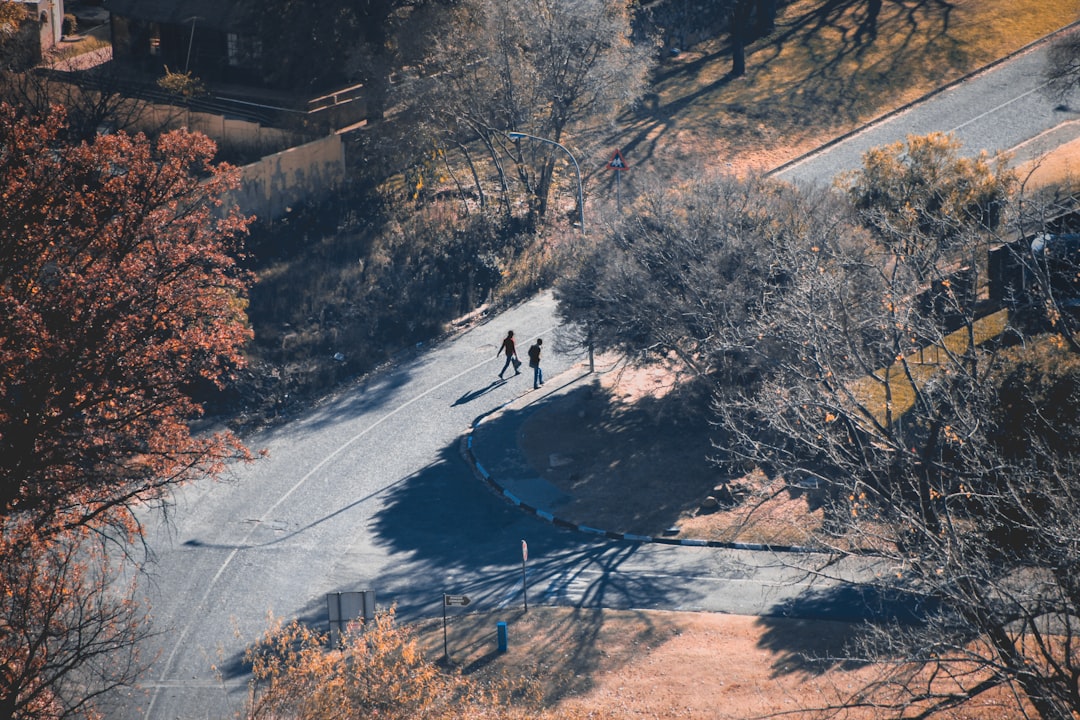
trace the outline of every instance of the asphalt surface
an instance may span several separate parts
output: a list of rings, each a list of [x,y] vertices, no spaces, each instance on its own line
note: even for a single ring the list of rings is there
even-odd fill
[[[852,617],[866,612],[864,596],[815,573],[823,558],[729,549],[666,546],[611,539],[564,529],[520,510],[481,481],[462,451],[462,437],[483,417],[480,456],[493,467],[515,462],[515,432],[522,419],[584,372],[580,356],[559,351],[551,296],[546,294],[435,347],[420,352],[286,424],[248,439],[251,448],[269,450],[269,458],[232,469],[225,481],[196,483],[180,493],[169,523],[148,515],[148,542],[157,559],[145,585],[159,634],[143,647],[143,656],[156,659],[142,686],[109,711],[109,718],[220,718],[242,711],[248,677],[242,654],[269,625],[268,614],[327,627],[327,593],[373,589],[379,607],[395,605],[402,620],[439,616],[443,593],[469,595],[473,611],[520,607],[525,602],[574,606],[725,611],[742,614]],[[537,334],[545,337],[546,386],[533,392],[528,374],[498,382],[495,349],[511,327],[524,348]],[[530,548],[524,583],[522,577],[522,540]],[[849,561],[827,572],[852,576]]]
[[[870,559],[849,559],[825,568],[822,556],[725,548],[676,546],[614,538],[560,526],[508,500],[479,478],[473,460],[491,476],[513,482],[523,496],[537,473],[516,453],[516,428],[536,407],[571,388],[584,371],[582,355],[560,348],[553,299],[546,294],[430,347],[424,347],[285,424],[246,439],[251,448],[269,450],[269,458],[231,469],[224,481],[195,483],[179,493],[168,520],[147,514],[147,542],[156,560],[141,586],[151,605],[157,633],[141,650],[153,663],[142,686],[107,710],[110,718],[224,718],[243,710],[248,672],[242,654],[269,625],[268,614],[327,627],[327,593],[372,589],[381,608],[394,604],[404,620],[440,615],[443,593],[469,595],[471,609],[495,610],[536,603],[594,607],[719,611],[754,615],[853,618],[890,604],[864,588],[835,579],[871,578],[878,569]],[[876,144],[914,132],[961,129],[985,140],[972,147],[1013,148],[1047,136],[1047,121],[1070,121],[1072,110],[1035,110],[1039,48],[978,76],[856,136],[861,143]],[[546,386],[533,392],[528,374],[498,382],[496,350],[507,329],[514,329],[522,350],[537,336],[544,336]],[[857,162],[860,151],[841,143],[784,170],[783,177],[816,183]],[[530,551],[522,579],[522,540]],[[474,445],[463,452],[462,443],[471,433]]]

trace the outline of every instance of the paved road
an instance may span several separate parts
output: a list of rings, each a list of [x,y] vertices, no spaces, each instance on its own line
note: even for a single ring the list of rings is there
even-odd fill
[[[865,596],[810,571],[822,558],[718,549],[650,545],[602,539],[561,529],[515,509],[480,483],[460,453],[459,440],[471,422],[530,390],[526,375],[498,384],[495,350],[507,329],[514,328],[523,348],[537,335],[545,336],[547,377],[573,378],[582,358],[556,350],[552,297],[544,295],[382,372],[288,424],[250,438],[251,447],[268,449],[270,458],[234,469],[225,482],[195,484],[179,494],[171,526],[150,518],[149,544],[157,558],[147,589],[159,635],[144,648],[144,657],[158,658],[141,689],[108,715],[120,718],[221,718],[241,710],[244,698],[243,650],[267,627],[267,614],[324,623],[326,592],[373,589],[381,606],[396,603],[403,619],[438,615],[443,592],[468,594],[477,610],[516,606],[522,601],[520,540],[529,542],[528,584],[531,602],[621,608],[658,608],[811,616],[849,616],[862,612]],[[969,148],[1013,147],[1073,113],[1042,106],[1037,93],[1040,51],[1033,51],[831,149],[784,171],[783,177],[815,181],[857,164],[861,149],[912,132],[954,130]],[[853,577],[853,566],[829,567],[828,575]],[[536,397],[557,387],[552,381]]]
[[[748,614],[857,615],[861,600],[798,568],[821,560],[738,551],[650,545],[600,539],[556,527],[518,511],[481,483],[461,453],[460,439],[473,420],[531,390],[527,374],[498,383],[495,350],[507,329],[513,328],[523,348],[537,335],[545,336],[547,385],[534,396],[539,400],[585,370],[580,357],[558,352],[551,295],[543,295],[350,389],[310,413],[250,439],[252,448],[267,448],[270,458],[233,469],[225,482],[195,484],[179,494],[171,525],[152,524],[149,541],[157,560],[148,589],[160,635],[143,652],[158,659],[141,690],[110,716],[137,718],[224,718],[242,708],[246,678],[241,660],[244,649],[268,626],[267,613],[326,625],[325,593],[372,589],[380,605],[396,604],[403,619],[438,616],[443,592],[469,594],[473,610],[517,606],[522,603],[521,540],[529,542],[528,581],[530,602],[594,607],[714,610]],[[821,593],[798,597],[808,583]],[[514,422],[510,414],[488,422]]]
[[[961,142],[966,153],[974,155],[981,151],[1014,151],[1014,164],[1033,159],[1065,141],[1080,137],[1080,102],[1062,103],[1044,94],[1047,42],[1041,42],[1012,58],[888,117],[777,172],[776,176],[790,181],[827,184],[840,172],[860,167],[862,154],[871,148],[903,140],[910,134],[922,135],[935,131],[951,133]]]

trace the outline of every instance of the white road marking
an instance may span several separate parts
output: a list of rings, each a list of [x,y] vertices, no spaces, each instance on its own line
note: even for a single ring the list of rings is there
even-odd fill
[[[475,364],[420,393],[379,418],[343,443],[314,466],[260,516],[258,520],[241,541],[227,556],[208,584],[196,607],[201,607],[205,605],[217,582],[244,546],[248,545],[259,525],[267,520],[269,516],[313,476],[344,451],[367,434],[408,407],[454,381],[484,366],[499,361],[497,356]],[[167,658],[162,672],[157,683],[145,686],[157,688],[150,699],[144,716],[147,720],[151,717],[160,689],[164,687],[178,652],[185,645],[185,641],[194,623],[190,621],[181,632]],[[558,326],[552,326],[541,334],[551,333]]]

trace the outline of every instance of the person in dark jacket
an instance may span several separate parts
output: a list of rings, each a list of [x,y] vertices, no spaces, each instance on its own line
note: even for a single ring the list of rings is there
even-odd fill
[[[534,370],[534,389],[538,389],[543,383],[543,376],[540,364],[541,358],[542,339],[538,338],[534,344],[528,350],[529,364]]]

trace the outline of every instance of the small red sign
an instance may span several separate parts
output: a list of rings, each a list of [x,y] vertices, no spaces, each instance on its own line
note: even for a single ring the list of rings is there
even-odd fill
[[[610,169],[619,171],[628,169],[628,166],[619,149],[616,149],[607,166]]]

